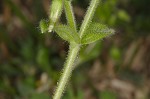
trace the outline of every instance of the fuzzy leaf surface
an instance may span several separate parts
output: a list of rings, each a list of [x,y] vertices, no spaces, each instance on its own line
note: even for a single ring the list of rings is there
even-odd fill
[[[66,25],[59,25],[55,27],[54,30],[62,39],[68,41],[69,42],[73,42],[80,43],[80,39],[78,33],[74,32],[74,30],[70,27]]]
[[[87,30],[86,31],[86,32],[81,39],[81,44],[89,44],[101,39],[108,37],[114,34],[115,31],[114,30],[109,28],[105,25],[97,23],[91,23],[91,24]]]

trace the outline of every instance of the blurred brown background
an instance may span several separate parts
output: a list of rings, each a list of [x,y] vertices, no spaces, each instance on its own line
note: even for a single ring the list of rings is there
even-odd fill
[[[93,21],[103,23],[116,30],[116,34],[110,38],[107,38],[103,40],[83,47],[81,51],[77,63],[76,61],[77,67],[74,71],[65,93],[63,99],[150,99],[150,29],[150,0],[102,0],[95,14]],[[65,58],[67,54],[68,46],[67,42],[66,42],[61,39],[54,33],[41,34],[38,25],[40,20],[48,18],[49,6],[52,0],[0,0],[0,99],[50,99],[59,79]],[[78,27],[80,26],[88,6],[90,0],[73,0],[73,5]],[[66,22],[65,16],[63,12],[60,22],[65,24]]]

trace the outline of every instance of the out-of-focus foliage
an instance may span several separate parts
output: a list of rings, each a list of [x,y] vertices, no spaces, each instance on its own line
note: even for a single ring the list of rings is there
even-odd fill
[[[100,22],[109,26],[115,29],[116,33],[113,37],[84,46],[81,50],[78,60],[76,62],[76,67],[64,97],[64,99],[134,99],[150,99],[150,52],[149,54],[150,46],[150,6],[149,8],[150,0],[102,0],[95,14],[93,21],[96,22]],[[67,42],[62,42],[62,40],[53,33],[47,34],[41,34],[39,28],[38,29],[39,20],[47,18],[48,11],[51,0],[1,0],[0,3],[0,99],[47,99],[52,98],[53,93],[58,80],[61,74],[61,70],[63,67],[63,63],[67,54],[68,46]],[[77,22],[79,27],[84,15],[90,0],[72,0]],[[63,14],[60,21],[64,24],[66,20]]]

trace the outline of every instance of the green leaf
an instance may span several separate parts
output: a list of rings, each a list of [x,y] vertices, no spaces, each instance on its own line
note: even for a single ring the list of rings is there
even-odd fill
[[[64,25],[59,25],[54,28],[54,29],[59,36],[63,39],[69,42],[73,42],[80,43],[80,39],[78,33],[74,32],[74,30],[68,26]]]
[[[44,33],[48,31],[49,22],[46,20],[42,19],[40,22],[40,29],[42,33]]]
[[[123,10],[119,10],[118,13],[118,17],[122,20],[128,22],[130,21],[130,17],[127,12]]]
[[[110,29],[105,25],[97,23],[92,23],[86,31],[86,32],[83,36],[81,40],[81,44],[89,44],[101,39],[106,38],[104,37],[108,37],[114,34],[115,31],[112,29]]]

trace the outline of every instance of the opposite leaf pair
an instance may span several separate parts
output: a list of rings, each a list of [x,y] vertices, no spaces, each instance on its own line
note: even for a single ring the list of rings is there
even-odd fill
[[[63,39],[69,42],[74,42],[78,44],[83,44],[81,45],[85,44],[89,44],[101,39],[102,39],[111,35],[114,34],[114,30],[113,29],[109,29],[107,26],[97,23],[91,23],[91,24],[87,30],[86,29],[86,33],[81,37],[83,38],[80,38],[78,33],[74,32],[73,29],[66,25],[59,25],[54,28],[54,31]]]
[[[113,29],[109,29],[107,26],[97,23],[90,23],[90,27],[89,25],[88,27],[84,32],[87,32],[82,34],[84,35],[80,36],[78,32],[77,34],[76,24],[72,10],[71,3],[71,1],[66,1],[64,2],[64,6],[66,14],[67,19],[68,21],[68,25],[55,25],[56,21],[57,23],[58,16],[59,18],[62,11],[61,8],[62,8],[62,4],[60,4],[60,1],[62,0],[54,0],[51,7],[50,21],[45,20],[41,20],[40,23],[40,28],[42,33],[47,32],[47,31],[50,32],[53,30],[63,39],[69,42],[69,43],[74,42],[78,44],[89,44],[101,39],[102,39],[111,35],[114,34],[114,30]],[[93,2],[96,3],[98,2]],[[60,5],[55,5],[58,4]],[[60,9],[55,9],[58,8]],[[93,3],[92,1],[91,3]],[[57,19],[56,17],[57,15]],[[60,7],[57,7],[58,6]]]
[[[61,0],[54,0],[52,4],[50,17],[50,21],[45,20],[41,20],[40,23],[41,32],[43,33],[49,31],[47,32],[51,32],[53,30],[63,39],[69,42],[69,43],[74,42],[78,44],[89,44],[101,39],[102,39],[111,35],[114,34],[114,30],[112,29],[110,29],[106,26],[99,23],[91,23],[88,27],[84,32],[82,36],[77,33],[76,26],[76,24],[73,13],[71,9],[72,9],[71,5],[71,1],[65,1],[64,4],[65,8],[66,16],[68,20],[68,25],[55,25],[56,21],[57,23],[58,18],[60,15],[62,11],[61,9],[62,7]],[[59,5],[56,5],[57,4]]]
[[[87,30],[86,29],[86,33],[81,37],[83,38],[80,38],[78,33],[77,33],[70,27],[66,25],[59,25],[54,27],[54,31],[63,39],[69,42],[74,42],[78,44],[89,44],[101,39],[106,38],[104,37],[108,37],[114,34],[114,30],[112,29],[110,29],[105,25],[98,23],[91,23],[91,24]],[[48,32],[49,22],[45,20],[41,20],[40,24],[41,30],[42,33],[46,32],[47,30]]]

